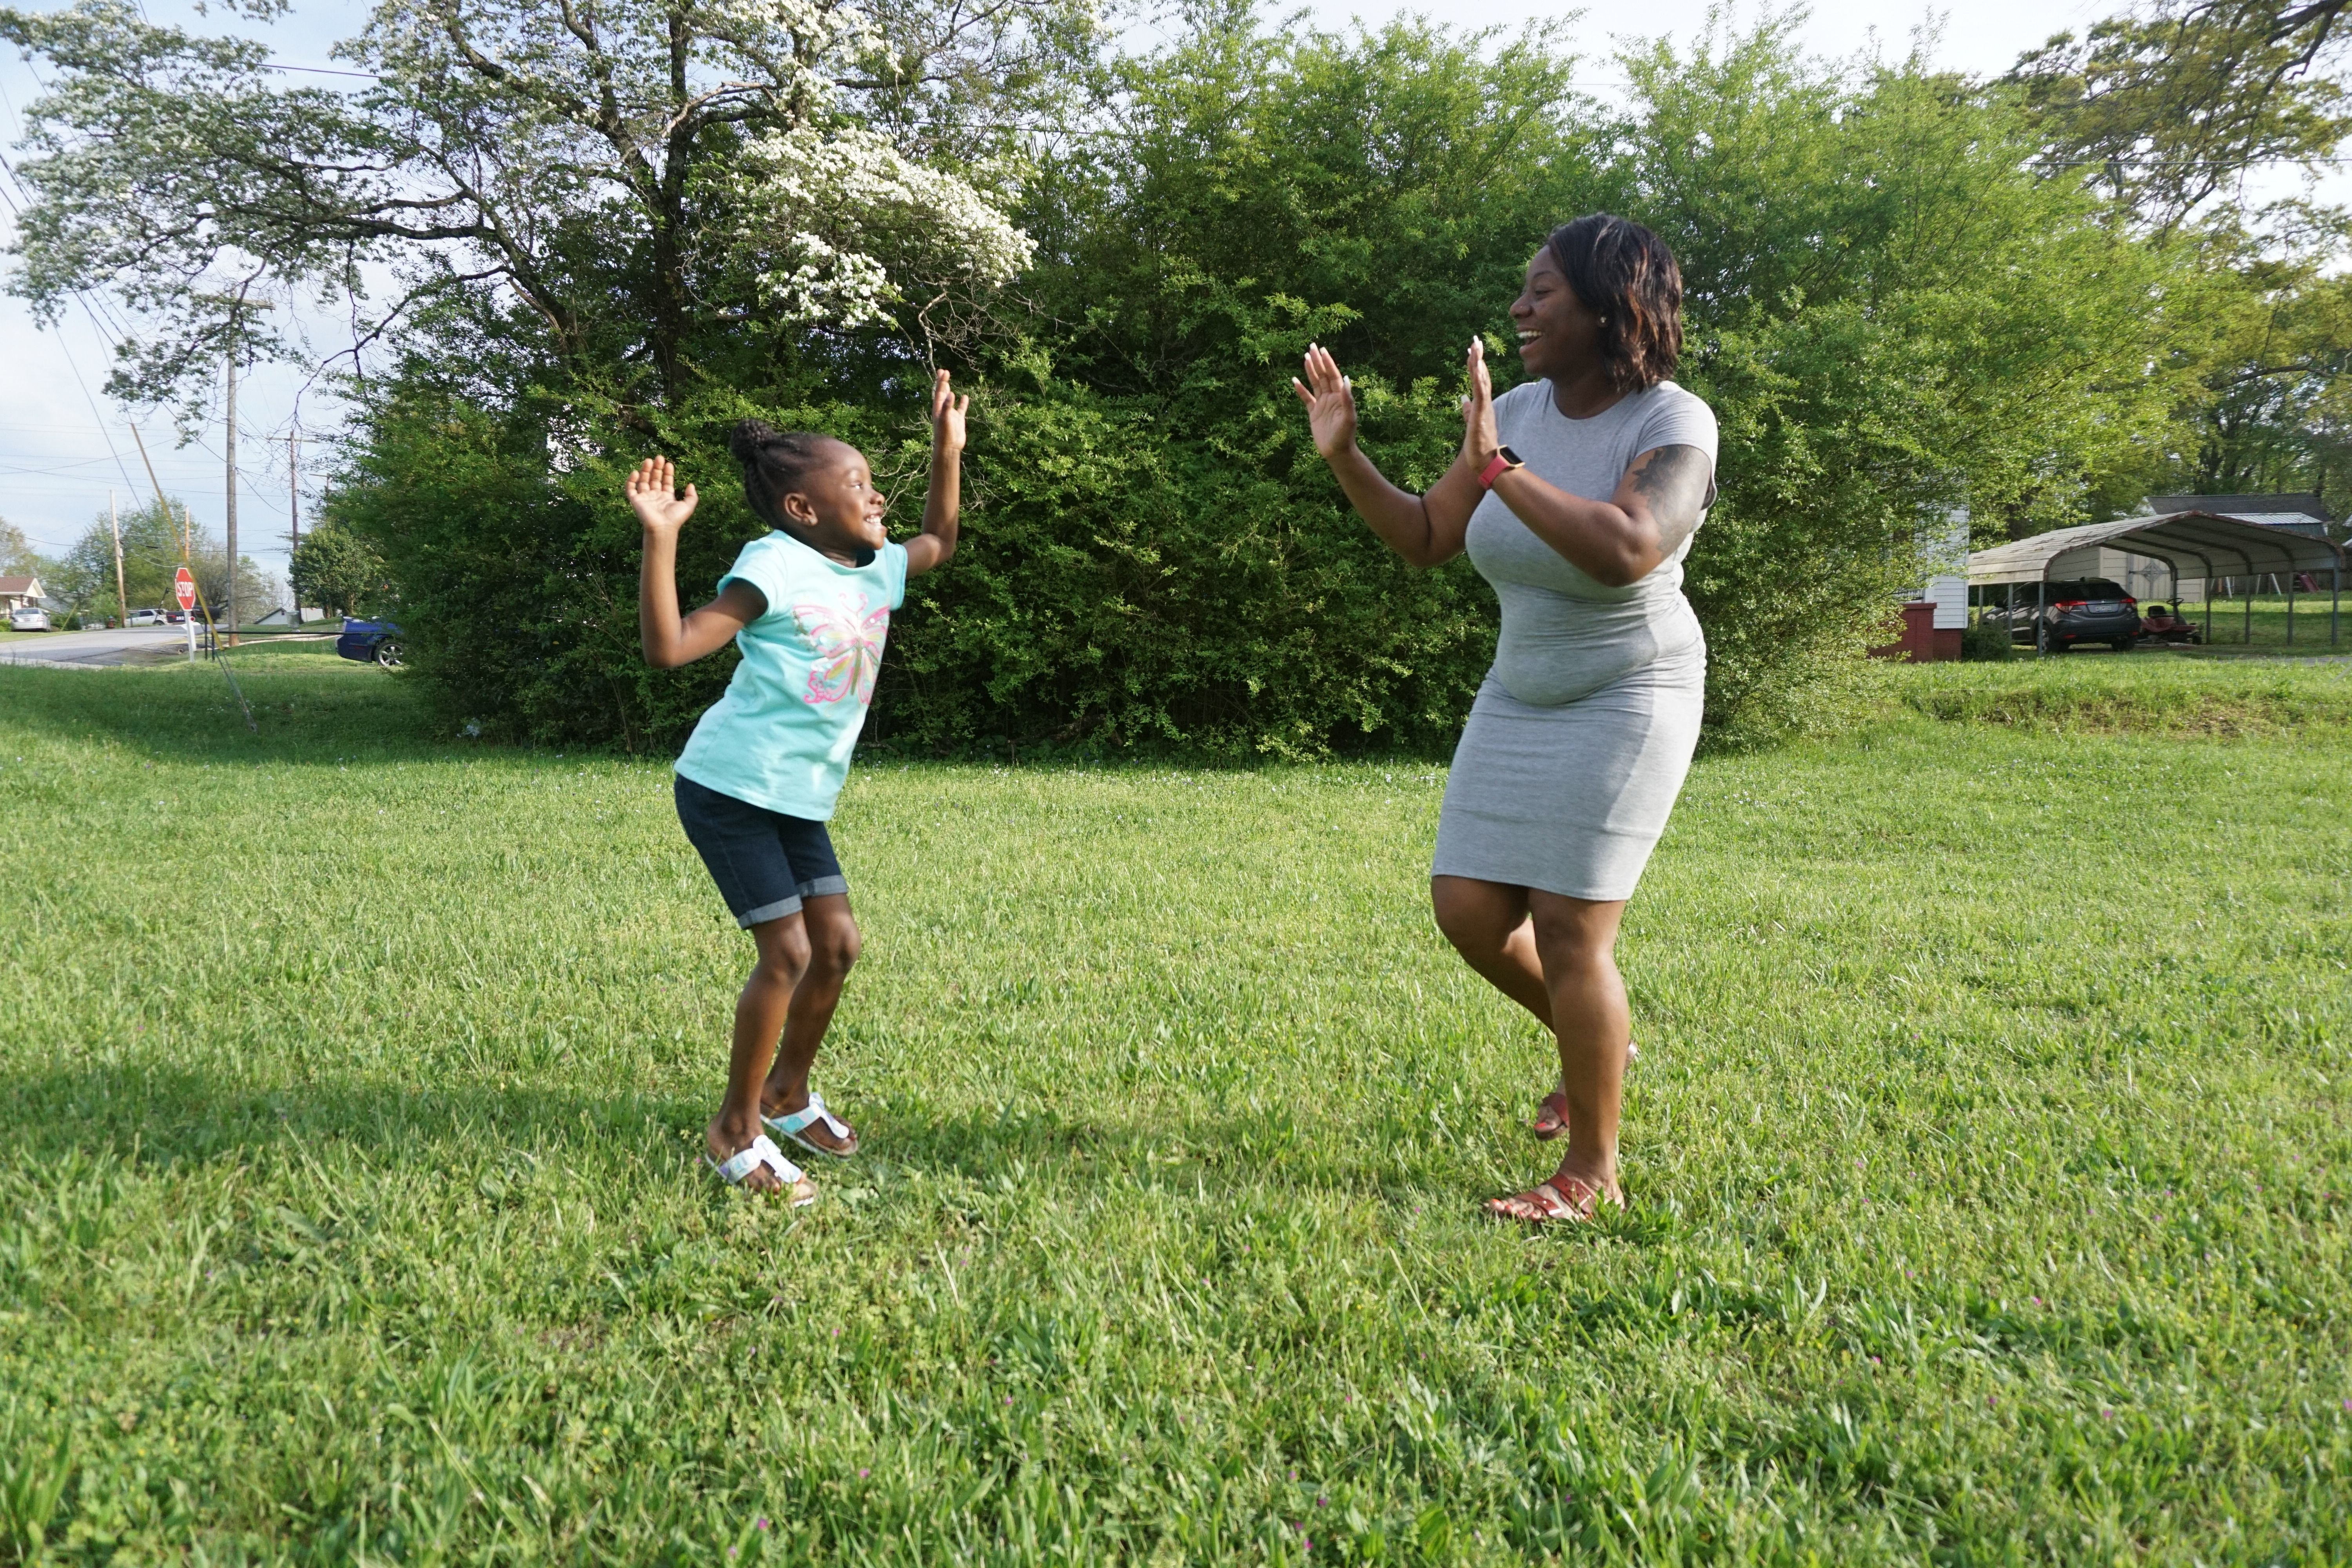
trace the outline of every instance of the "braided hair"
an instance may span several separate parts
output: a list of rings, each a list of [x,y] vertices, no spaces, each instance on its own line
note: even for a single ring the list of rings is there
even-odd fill
[[[779,431],[762,420],[746,418],[736,425],[730,436],[730,453],[742,465],[747,500],[756,518],[772,528],[787,531],[782,510],[783,497],[800,488],[808,474],[819,464],[824,446],[834,438],[814,432]]]

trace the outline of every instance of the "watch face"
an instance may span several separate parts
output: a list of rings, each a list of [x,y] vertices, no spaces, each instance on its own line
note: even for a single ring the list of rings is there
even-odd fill
[[[1514,468],[1524,466],[1523,460],[1508,445],[1497,447],[1498,455],[1510,466]]]

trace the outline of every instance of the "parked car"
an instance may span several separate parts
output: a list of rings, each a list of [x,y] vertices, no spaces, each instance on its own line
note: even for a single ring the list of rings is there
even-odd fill
[[[125,626],[130,627],[160,626],[163,624],[163,611],[153,608],[131,610],[125,619]]]
[[[336,644],[336,651],[341,657],[362,662],[372,662],[385,668],[396,668],[402,663],[404,651],[402,629],[394,623],[346,619]]]
[[[17,632],[47,631],[53,628],[47,611],[37,605],[25,605],[10,610],[10,629]]]
[[[2105,642],[2118,651],[2129,651],[2142,629],[2136,600],[2112,581],[2102,579],[2052,581],[2038,586],[2019,584],[2014,610],[2002,602],[1985,605],[1979,619],[2009,626],[2012,641],[2032,645],[2047,653],[2063,652],[2081,642]]]

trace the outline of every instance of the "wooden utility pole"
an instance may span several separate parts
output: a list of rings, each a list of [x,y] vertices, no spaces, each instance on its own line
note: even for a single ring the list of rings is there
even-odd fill
[[[229,645],[235,646],[239,621],[237,591],[238,567],[236,457],[236,342],[233,333],[226,361],[225,520],[227,575],[226,606]]]
[[[205,300],[226,307],[228,325],[226,374],[225,487],[225,523],[227,576],[224,607],[227,642],[236,643],[239,612],[237,587],[240,563],[237,534],[236,431],[236,400],[237,363],[240,350],[242,323],[246,312],[273,309],[273,301],[248,299],[243,287],[233,296],[205,296]]]
[[[169,517],[168,507],[149,456],[144,447],[142,436],[137,424],[130,421],[130,428],[150,479],[156,504],[168,522]]]
[[[112,536],[115,564],[118,582],[118,602],[123,626],[127,629],[129,610],[125,583],[123,554],[117,510],[115,491],[110,487],[110,524]]]
[[[299,480],[299,426],[289,427],[289,586],[293,604],[291,620],[296,630],[302,626],[300,593],[291,583],[292,553],[299,552],[300,542]]]

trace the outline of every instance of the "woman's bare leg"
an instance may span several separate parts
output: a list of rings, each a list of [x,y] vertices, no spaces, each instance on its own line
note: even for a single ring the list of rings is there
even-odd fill
[[[1553,1032],[1557,1042],[1570,1145],[1556,1174],[1613,1201],[1622,1201],[1616,1169],[1617,1134],[1631,1024],[1626,994],[1612,959],[1623,901],[1598,902],[1455,876],[1432,879],[1433,905],[1440,929],[1472,967]]]
[[[1551,999],[1539,958],[1534,927],[1529,917],[1529,890],[1522,887],[1458,877],[1438,876],[1432,878],[1433,908],[1439,928],[1469,965],[1506,995],[1521,1005],[1549,1030],[1551,1026]]]
[[[1533,923],[1528,912],[1528,889],[1456,877],[1433,877],[1431,884],[1438,925],[1470,965],[1502,993],[1526,1008],[1548,1032],[1551,1030],[1551,1000],[1539,959]],[[1541,1106],[1533,1127],[1538,1138],[1556,1138],[1566,1127],[1564,1080]]]
[[[1623,1076],[1630,1037],[1630,1004],[1613,956],[1624,900],[1593,901],[1533,890],[1527,895],[1559,1046],[1563,1093],[1568,1106],[1569,1144],[1554,1180],[1571,1179],[1609,1201],[1623,1202],[1616,1168]]]

